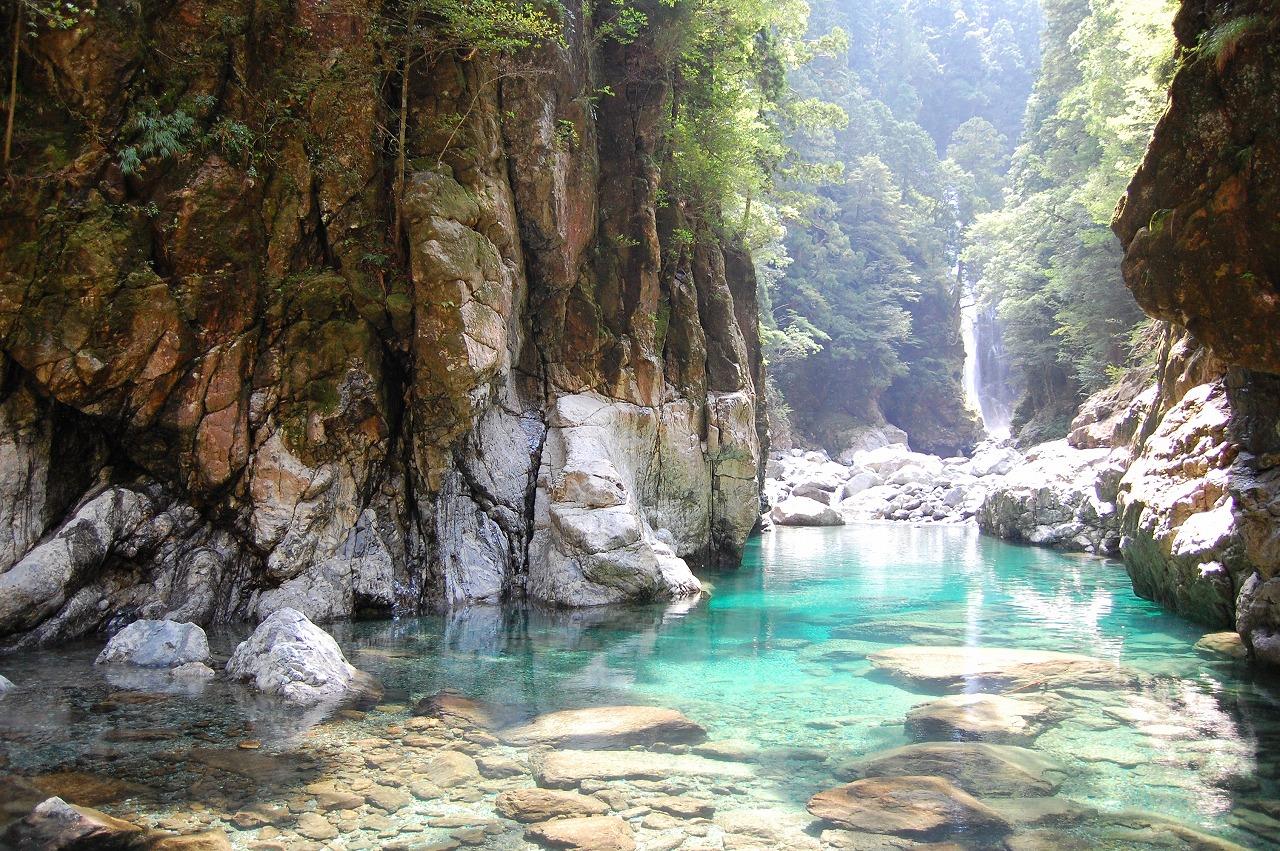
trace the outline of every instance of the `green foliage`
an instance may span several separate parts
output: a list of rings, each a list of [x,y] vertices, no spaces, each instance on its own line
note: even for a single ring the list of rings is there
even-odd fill
[[[91,3],[82,3],[71,0],[20,0],[27,34],[32,37],[37,36],[41,27],[56,30],[70,30],[77,26],[84,17],[92,17],[95,13],[95,6]]]
[[[964,258],[987,303],[999,305],[1007,350],[1023,376],[1029,394],[1020,416],[1044,423],[1061,421],[1063,413],[1040,413],[1055,405],[1058,411],[1071,411],[1081,395],[1106,385],[1131,355],[1130,340],[1144,318],[1120,279],[1121,249],[1108,228],[1114,205],[1140,161],[1150,133],[1165,104],[1168,77],[1172,69],[1172,0],[1046,0],[1045,62],[1028,109],[1027,132],[1013,160],[1010,193],[1003,208],[977,217]],[[1162,227],[1168,210],[1152,216],[1153,233]]]
[[[195,133],[195,120],[189,113],[180,108],[168,113],[160,113],[152,104],[129,119],[124,128],[124,134],[133,139],[133,143],[120,150],[119,165],[122,172],[127,175],[138,173],[147,160],[175,158],[188,150]]]
[[[1217,60],[1220,64],[1230,57],[1239,41],[1251,31],[1261,29],[1266,25],[1268,18],[1262,14],[1252,14],[1229,19],[1201,35],[1197,48],[1197,53],[1211,59]]]
[[[798,317],[820,333],[809,346],[778,347],[789,355],[771,358],[786,394],[807,428],[829,419],[876,420],[887,405],[913,418],[908,427],[923,425],[918,410],[962,434],[968,421],[960,378],[962,362],[955,269],[969,222],[1002,203],[1010,152],[1009,134],[1017,130],[1036,64],[1037,7],[1033,0],[819,0],[812,5],[813,28],[840,32],[840,47],[790,74],[797,95],[787,115],[786,139],[799,153],[783,162],[784,191],[774,197],[774,209],[787,230],[784,249],[760,258],[766,326],[779,331],[793,327]]]

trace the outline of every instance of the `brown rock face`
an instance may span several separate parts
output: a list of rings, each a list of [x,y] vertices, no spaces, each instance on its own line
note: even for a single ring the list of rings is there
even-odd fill
[[[1124,277],[1145,311],[1189,331],[1209,352],[1218,369],[1197,389],[1164,378],[1152,437],[1139,436],[1139,456],[1121,486],[1126,561],[1138,591],[1207,624],[1237,627],[1253,657],[1280,664],[1280,522],[1280,319],[1280,38],[1280,5],[1274,0],[1252,0],[1227,5],[1185,0],[1175,22],[1180,64],[1172,84],[1170,105],[1117,212],[1113,228],[1125,246]]]
[[[1229,364],[1275,373],[1280,372],[1280,243],[1280,32],[1280,4],[1267,0],[1221,5],[1185,0],[1175,23],[1181,66],[1172,83],[1171,106],[1157,127],[1148,152],[1117,213],[1113,226],[1126,248],[1123,276],[1140,304],[1149,314],[1184,326]]]
[[[527,595],[566,606],[697,594],[689,563],[736,558],[758,515],[763,379],[751,258],[697,218],[663,169],[671,11],[653,2],[646,31],[625,46],[578,25],[558,44],[497,66],[482,57],[444,56],[416,64],[407,81],[379,45],[377,7],[317,14],[313,3],[252,13],[240,0],[199,0],[196,4],[94,15],[70,34],[46,33],[26,45],[12,184],[0,197],[0,600],[0,642],[13,647],[75,638],[139,616],[205,623],[260,618],[287,605],[317,621]],[[171,156],[147,156],[139,119],[191,122]],[[385,128],[399,128],[399,90],[407,90],[407,170],[402,189]],[[158,55],[137,37],[144,29],[174,48]],[[121,169],[130,151],[143,153],[137,167]]]

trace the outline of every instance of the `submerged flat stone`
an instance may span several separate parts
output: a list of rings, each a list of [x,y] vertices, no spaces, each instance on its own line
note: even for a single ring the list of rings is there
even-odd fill
[[[919,686],[946,691],[966,690],[1011,691],[1067,687],[1101,689],[1132,685],[1138,678],[1115,663],[1084,655],[1012,648],[952,646],[912,646],[893,648],[870,654],[867,659],[877,671]]]
[[[734,779],[751,777],[753,772],[750,766],[739,763],[709,759],[697,756],[637,751],[602,751],[563,750],[553,751],[537,756],[532,760],[534,777],[540,786],[555,788],[572,788],[587,780],[664,780],[677,776],[691,776]]]
[[[1055,714],[1044,703],[1000,695],[976,693],[947,696],[915,707],[906,716],[905,727],[909,737],[916,741],[973,741],[1020,745],[1029,744],[1055,720]]]
[[[30,777],[31,782],[48,796],[57,797],[72,805],[87,807],[94,807],[117,802],[149,791],[145,786],[111,777],[76,771],[60,771]]]
[[[905,746],[877,753],[841,766],[838,773],[846,777],[885,777],[926,775],[944,778],[974,795],[997,797],[1034,797],[1051,795],[1057,790],[1066,774],[1061,765],[1035,751],[1015,746],[960,742],[931,742]]]
[[[938,839],[956,833],[1003,833],[1010,829],[1008,822],[997,812],[942,778],[933,776],[901,776],[897,777],[863,779],[819,793],[809,800],[808,809],[811,814],[827,822],[855,830],[925,839]]]
[[[546,745],[564,748],[624,748],[636,745],[699,743],[706,739],[706,730],[676,710],[645,706],[608,706],[560,711],[541,715],[524,725],[502,731],[499,736],[505,743],[516,746]]]
[[[602,815],[608,812],[608,807],[598,799],[570,791],[551,789],[527,788],[503,792],[496,799],[495,808],[504,817],[524,823],[549,821],[556,818]]]
[[[615,816],[589,816],[591,817],[559,819],[530,826],[526,831],[526,837],[548,847],[570,851],[634,851],[636,845],[631,827],[625,821]]]

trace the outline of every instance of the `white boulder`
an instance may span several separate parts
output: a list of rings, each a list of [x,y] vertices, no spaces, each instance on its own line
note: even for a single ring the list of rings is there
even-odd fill
[[[771,514],[774,523],[785,526],[830,526],[843,525],[844,520],[840,513],[829,506],[807,497],[789,497],[773,507]]]
[[[0,697],[9,692],[17,687],[12,682],[2,675],[0,675]]]
[[[124,664],[147,668],[174,668],[190,663],[207,663],[211,656],[205,632],[197,624],[144,619],[132,622],[111,638],[96,660],[94,664]]]
[[[251,681],[256,689],[266,694],[277,696],[291,703],[307,706],[378,692],[376,682],[368,675],[349,664],[334,639],[295,609],[283,608],[274,612],[258,626],[251,636],[237,647],[226,665],[226,674],[233,679]]]

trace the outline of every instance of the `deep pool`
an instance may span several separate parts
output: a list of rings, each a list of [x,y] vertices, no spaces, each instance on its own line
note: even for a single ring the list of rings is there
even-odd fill
[[[677,708],[705,727],[713,740],[730,740],[758,766],[752,782],[691,787],[730,808],[791,811],[800,827],[807,797],[839,782],[846,762],[909,743],[902,722],[910,708],[939,695],[875,673],[864,657],[874,650],[905,645],[1027,648],[1079,653],[1115,662],[1143,676],[1132,688],[1047,695],[1065,707],[1062,718],[1034,741],[1033,748],[1061,765],[1059,796],[1109,815],[1022,827],[1031,847],[1067,847],[1065,837],[1079,837],[1080,847],[1205,847],[1190,833],[1152,831],[1143,812],[1252,848],[1280,845],[1280,712],[1280,688],[1232,661],[1206,657],[1192,647],[1204,631],[1133,595],[1122,565],[1007,544],[962,528],[877,524],[839,528],[777,530],[750,541],[742,569],[704,577],[714,592],[702,602],[565,612],[519,607],[470,608],[445,616],[333,626],[351,661],[379,677],[389,690],[382,706],[362,714],[298,716],[222,682],[186,690],[157,679],[92,668],[96,645],[0,658],[0,670],[22,688],[0,702],[0,736],[13,773],[118,778],[141,784],[129,795],[102,793],[100,807],[172,831],[218,826],[240,847],[275,839],[278,847],[305,847],[284,823],[243,829],[231,817],[251,790],[253,801],[310,807],[297,785],[329,773],[349,778],[355,756],[405,719],[416,700],[445,688],[524,716],[569,707],[643,703]],[[468,814],[492,818],[492,797],[517,777],[437,801],[420,800],[378,820],[335,815],[350,830],[326,842],[333,847],[386,847],[407,837],[446,844]],[[193,748],[233,747],[252,737],[257,756],[299,756],[298,777],[265,772],[240,789],[187,757]],[[482,846],[521,847],[519,828],[490,825]],[[211,632],[215,653],[228,654],[242,631]],[[715,829],[689,838],[686,848],[722,847]],[[164,699],[119,697],[159,691]]]

